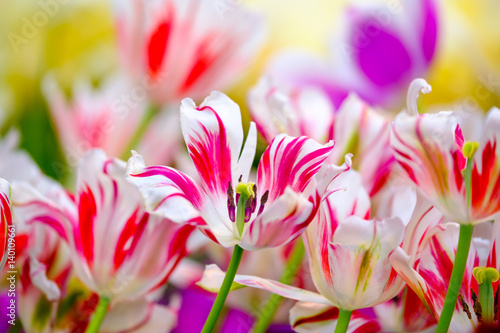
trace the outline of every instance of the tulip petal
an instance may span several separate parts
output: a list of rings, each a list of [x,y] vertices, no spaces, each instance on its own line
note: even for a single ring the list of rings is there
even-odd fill
[[[100,332],[109,333],[127,332],[134,333],[144,333],[151,332],[166,333],[171,331],[175,326],[177,322],[177,317],[175,311],[167,306],[159,305],[141,299],[133,301],[122,301],[113,306],[107,314],[100,328]]]
[[[284,194],[275,201],[269,204],[266,210],[253,221],[245,229],[240,246],[247,250],[255,250],[260,248],[275,247],[283,245],[291,241],[301,235],[310,222],[314,207],[312,203],[302,196],[287,188]]]
[[[335,331],[339,312],[338,308],[327,305],[308,302],[297,302],[290,311],[290,323],[295,332],[302,333],[310,332],[325,333],[330,333]],[[352,333],[372,333],[380,332],[381,328],[377,321],[357,311],[353,311],[347,332]]]
[[[148,212],[171,219],[172,221],[180,223],[199,221],[200,217],[199,211],[202,207],[205,199],[202,191],[196,183],[188,176],[172,168],[159,166],[150,167],[146,167],[141,156],[134,152],[127,164],[126,174],[129,181],[139,187]]]
[[[313,140],[306,137],[300,137],[296,138],[288,136],[284,134],[279,134],[273,141],[271,145],[267,148],[262,157],[258,169],[258,175],[257,188],[261,195],[269,191],[268,205],[285,192],[287,187],[298,193],[302,193],[310,182],[320,169],[323,163],[332,150],[334,143],[331,141],[325,145],[321,145]]]
[[[322,304],[331,305],[333,303],[319,294],[306,290],[287,285],[271,280],[248,275],[237,275],[235,277],[234,282],[241,285],[266,290],[287,298],[301,301],[312,302]],[[212,265],[207,265],[202,280],[197,284],[205,289],[212,291],[220,290],[225,274],[216,264],[210,264]]]

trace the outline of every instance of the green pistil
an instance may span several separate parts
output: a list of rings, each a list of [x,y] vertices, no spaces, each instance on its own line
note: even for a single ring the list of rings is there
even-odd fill
[[[471,141],[467,141],[469,142],[465,142],[462,148],[462,153],[465,158],[468,159],[472,158],[479,146],[479,142]]]
[[[481,304],[482,314],[483,323],[488,324],[494,324],[494,295],[492,283],[498,281],[500,277],[499,272],[495,268],[489,267],[475,267],[473,270],[473,277],[477,280],[479,287],[479,303]]]
[[[467,159],[465,172],[464,176],[465,180],[465,184],[466,200],[468,211],[471,207],[471,202],[472,190],[471,185],[472,177],[473,157],[478,148],[479,144],[478,142],[471,141],[464,143],[462,150],[463,156]]]
[[[237,207],[236,225],[238,232],[239,236],[241,237],[244,228],[245,220],[245,215],[247,207],[247,202],[251,202],[255,196],[254,188],[255,184],[254,182],[242,183],[240,182],[237,186],[235,192],[240,195],[238,200]]]

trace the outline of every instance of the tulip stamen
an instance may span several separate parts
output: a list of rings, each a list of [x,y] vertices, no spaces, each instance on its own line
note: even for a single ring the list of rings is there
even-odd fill
[[[228,211],[229,217],[232,222],[235,222],[236,216],[236,207],[234,197],[234,192],[231,181],[228,183],[227,196],[227,201]]]
[[[267,190],[263,195],[260,200],[260,205],[259,210],[257,215],[259,215],[263,212],[264,208],[265,205],[268,199],[269,195],[269,190]]]

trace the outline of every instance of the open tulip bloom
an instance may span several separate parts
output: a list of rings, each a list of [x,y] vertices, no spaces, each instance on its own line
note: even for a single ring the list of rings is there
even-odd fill
[[[392,122],[391,143],[397,160],[420,190],[428,198],[451,220],[460,224],[460,237],[450,284],[438,327],[438,332],[446,332],[453,314],[463,276],[473,230],[475,224],[495,219],[500,213],[500,148],[498,144],[500,137],[500,110],[494,107],[486,117],[482,133],[476,137],[471,138],[465,137],[462,130],[461,115],[451,112],[442,112],[435,114],[418,114],[416,100],[420,91],[427,93],[432,89],[423,79],[415,79],[409,87],[407,113],[403,112]]]
[[[124,178],[125,163],[117,159],[108,159],[102,150],[92,150],[84,155],[78,169],[76,194],[72,196],[56,183],[49,182],[46,186],[36,188],[25,182],[13,183],[13,202],[17,218],[25,224],[42,223],[52,228],[69,245],[75,273],[88,289],[98,294],[100,298],[95,314],[88,326],[87,332],[97,332],[111,302],[111,308],[119,301],[138,300],[164,284],[180,260],[187,254],[186,243],[188,237],[194,228],[188,225],[181,225],[164,218],[148,214],[145,210],[139,191]]]
[[[172,168],[161,166],[145,167],[142,157],[134,154],[128,162],[128,179],[139,186],[149,212],[180,222],[194,224],[211,239],[226,247],[235,246],[227,279],[232,281],[244,249],[253,250],[284,245],[301,235],[314,216],[318,208],[320,197],[316,188],[315,176],[333,148],[333,142],[322,145],[306,137],[291,137],[284,134],[277,136],[263,154],[259,164],[256,183],[247,181],[256,150],[256,129],[252,122],[244,147],[240,108],[223,93],[214,92],[198,107],[191,99],[184,99],[181,106],[181,127],[188,150],[199,174],[200,185],[187,175]],[[217,299],[214,307],[224,304],[225,295],[221,302]]]

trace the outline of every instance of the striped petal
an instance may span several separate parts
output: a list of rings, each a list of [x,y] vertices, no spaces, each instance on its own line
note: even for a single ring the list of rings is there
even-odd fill
[[[405,225],[397,218],[381,220],[365,220],[356,216],[350,216],[340,223],[334,234],[333,240],[327,247],[323,247],[321,262],[310,261],[313,280],[320,293],[342,308],[353,310],[373,306],[383,302],[397,295],[403,286],[398,282],[396,273],[392,268],[389,262],[389,256],[392,252],[401,242]],[[319,241],[310,238],[308,244]],[[319,242],[330,241],[325,238],[321,238]]]
[[[151,213],[167,218],[179,223],[200,222],[200,215],[199,211],[204,204],[205,196],[197,184],[188,176],[172,168],[160,166],[146,167],[142,156],[134,152],[127,164],[126,173],[129,181],[139,187],[141,193],[145,204],[146,210]]]
[[[210,200],[208,195],[188,176],[172,168],[161,166],[145,167],[142,157],[134,153],[127,163],[127,179],[138,187],[145,202],[146,210],[151,213],[171,220],[178,223],[187,223],[195,225],[212,240],[218,242],[224,246],[233,246],[237,243],[233,231],[233,225],[228,216],[226,202],[224,204],[226,219],[222,219],[213,203],[216,199]]]
[[[447,223],[434,227],[428,231],[427,239],[421,245],[421,253],[418,262],[411,263],[410,258],[402,250],[395,251],[391,258],[391,262],[398,273],[423,302],[438,321],[442,309],[454,262],[459,233],[459,225],[455,223]],[[476,238],[472,241],[460,292],[463,302],[458,302],[451,323],[450,330],[455,332],[468,332],[475,329],[477,325],[477,319],[474,312],[472,293],[478,294],[478,287],[472,273],[474,267],[484,264],[486,260],[483,256],[485,244],[483,240]],[[466,313],[466,309],[471,315],[471,319]]]
[[[456,116],[450,112],[441,112],[437,114],[427,114],[416,116],[410,116],[404,113],[398,115],[392,126],[391,137],[391,144],[399,164],[403,167],[410,178],[418,187],[421,192],[434,203],[451,219],[461,223],[470,223],[464,198],[465,194],[465,189],[462,172],[465,167],[465,160],[456,142],[460,139],[461,133]]]
[[[325,298],[321,295],[310,291],[287,285],[271,280],[248,275],[238,275],[237,273],[234,280],[233,289],[245,286],[266,290],[284,297],[300,301],[310,302],[328,305],[332,305],[331,301]],[[198,283],[198,285],[205,289],[216,293],[221,287],[225,274],[221,269],[214,264],[206,266],[202,279]]]
[[[477,221],[492,220],[499,216],[500,212],[500,116],[500,109],[494,108],[489,111],[485,121],[481,143],[474,157],[474,164],[472,172],[471,210],[470,214],[473,221]]]
[[[329,160],[339,164],[343,162],[344,155],[348,153],[353,153],[352,167],[361,173],[363,181],[371,196],[377,193],[387,180],[392,170],[394,162],[394,158],[392,153],[389,148],[389,141],[390,133],[389,120],[384,116],[382,112],[371,107],[352,93],[343,103],[336,114],[332,137],[336,143],[336,148],[333,152]]]
[[[300,193],[304,192],[315,175],[317,174],[325,160],[329,155],[333,148],[334,143],[331,141],[325,145],[322,145],[313,140],[303,136],[297,138],[288,136],[284,134],[279,134],[273,141],[263,154],[258,169],[257,190],[262,194],[269,190],[268,205],[284,193],[286,188],[288,187],[295,192]],[[311,195],[311,193],[305,193],[305,195]]]
[[[275,201],[271,203],[267,209],[253,221],[249,225],[245,230],[240,245],[241,247],[248,250],[254,250],[262,248],[275,247],[286,244],[301,235],[309,224],[315,211],[315,205],[304,197],[287,188],[284,194]]]
[[[73,201],[59,186],[59,192],[50,188],[43,188],[39,191],[25,183],[15,184],[14,197],[18,217],[27,224],[37,222],[49,225],[65,239],[69,245],[76,275],[91,291],[102,294],[106,294],[114,300],[141,296],[163,284],[182,257],[187,254],[186,241],[194,227],[190,225],[178,224],[164,218],[153,216],[146,212],[139,189],[125,179],[125,163],[116,159],[109,159],[102,150],[92,150],[84,155],[78,167],[76,193]]]
[[[361,183],[361,177],[356,171],[350,170],[339,175],[330,185],[328,189],[329,194],[322,200],[319,211],[305,233],[306,246],[309,256],[310,269],[317,289],[327,295],[331,294],[333,287],[332,271],[330,269],[330,260],[329,253],[333,237],[340,223],[350,216],[359,216],[364,218],[368,217],[370,210],[370,202],[367,194]]]
[[[200,106],[196,107],[193,101],[189,99],[184,100],[181,107],[181,127],[188,150],[200,177],[202,186],[222,218],[230,222],[227,210],[227,192],[229,183],[236,184],[241,175],[243,183],[247,181],[249,172],[254,158],[255,150],[250,148],[255,147],[256,138],[255,130],[251,130],[246,145],[243,149],[244,154],[239,162],[239,156],[242,151],[243,137],[243,131],[241,123],[241,115],[238,105],[222,93],[213,92]],[[243,172],[238,175],[234,172]]]
[[[459,124],[471,121],[472,114],[461,115],[448,112],[410,116],[401,113],[393,123],[391,135],[391,144],[394,150],[396,158],[412,180],[426,197],[438,206],[449,219],[463,224],[478,223],[495,219],[500,213],[499,195],[500,185],[500,148],[497,144],[499,138],[498,129],[500,125],[500,110],[494,108],[489,112],[483,127],[479,146],[473,158],[471,181],[472,186],[471,195],[472,201],[471,206],[468,210],[465,195],[465,183],[462,173],[465,168],[466,160],[463,155],[461,149],[469,137],[477,138],[469,133],[465,138]]]
[[[126,68],[158,104],[180,100],[188,95],[195,99],[200,99],[214,89],[223,89],[238,76],[250,62],[261,44],[264,36],[264,23],[261,17],[242,6],[229,2],[215,2],[204,0],[171,0],[149,1],[114,1],[116,10],[116,22],[120,55]]]

